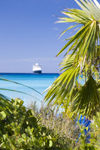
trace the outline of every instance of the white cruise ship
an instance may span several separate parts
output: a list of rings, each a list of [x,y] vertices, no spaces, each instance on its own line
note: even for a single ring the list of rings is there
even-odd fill
[[[37,63],[34,65],[33,66],[33,71],[32,69],[33,73],[40,74],[42,73],[42,69],[40,65]]]

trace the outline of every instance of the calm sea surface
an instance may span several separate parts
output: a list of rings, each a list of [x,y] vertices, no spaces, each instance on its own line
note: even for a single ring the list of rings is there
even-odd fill
[[[0,77],[3,78],[14,81],[24,84],[33,88],[38,91],[38,92],[43,93],[43,91],[47,89],[59,75],[60,74],[36,74],[24,73],[26,74],[22,73],[2,73],[1,75],[0,73]],[[45,94],[41,95],[34,91],[23,86],[16,84],[8,82],[7,82],[0,80],[0,88],[3,88],[16,90],[24,92],[29,94],[33,96],[32,98],[31,96],[20,93],[13,92],[9,91],[0,91],[0,93],[1,93],[9,97],[10,98],[19,98],[25,101],[24,102],[24,103],[26,106],[30,104],[35,101],[38,103],[36,104],[40,104],[43,99]]]

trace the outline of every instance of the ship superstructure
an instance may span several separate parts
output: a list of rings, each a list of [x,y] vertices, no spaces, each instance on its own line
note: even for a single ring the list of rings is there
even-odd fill
[[[40,74],[42,73],[42,69],[40,65],[37,63],[34,65],[33,66],[33,73]]]

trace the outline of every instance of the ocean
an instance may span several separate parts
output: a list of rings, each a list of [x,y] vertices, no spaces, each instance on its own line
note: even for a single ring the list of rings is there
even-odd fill
[[[49,73],[51,74],[47,73],[40,74],[24,73],[0,73],[0,78],[4,78],[10,80],[26,85],[35,89],[36,91],[33,90],[21,85],[16,84],[11,82],[5,81],[0,80],[0,88],[4,88],[18,91],[24,92],[28,94],[30,95],[28,95],[24,94],[6,90],[7,91],[0,90],[0,93],[5,95],[6,96],[10,98],[19,98],[23,100],[24,101],[24,105],[27,106],[28,106],[32,103],[36,102],[38,106],[39,105],[40,105],[43,100],[46,93],[44,93],[43,92],[50,86],[59,75],[60,74],[54,73]],[[43,94],[41,95],[38,93],[43,93]],[[39,92],[36,92],[37,91]]]

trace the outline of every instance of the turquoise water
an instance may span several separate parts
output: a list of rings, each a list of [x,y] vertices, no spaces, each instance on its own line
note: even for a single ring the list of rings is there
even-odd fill
[[[43,93],[43,91],[47,89],[59,75],[60,74],[34,74],[26,73],[28,74],[21,73],[17,74],[13,73],[7,74],[9,73],[3,73],[5,74],[0,74],[1,77],[4,78],[24,84],[33,88],[38,91],[38,92]],[[25,105],[28,105],[35,101],[38,103],[36,104],[40,104],[43,99],[45,94],[43,94],[41,95],[34,91],[23,86],[12,83],[7,82],[3,81],[0,80],[0,88],[4,88],[16,90],[22,91],[27,93],[33,96],[26,95],[21,93],[19,93],[8,91],[0,91],[0,93],[1,93],[9,97],[10,98],[19,98],[23,100]]]

